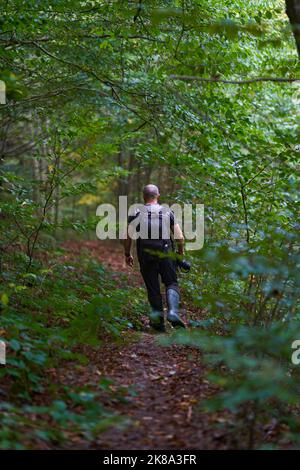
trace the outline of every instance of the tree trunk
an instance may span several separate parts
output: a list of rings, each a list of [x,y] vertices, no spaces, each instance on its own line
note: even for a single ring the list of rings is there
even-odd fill
[[[56,237],[57,230],[59,219],[59,208],[60,210],[59,204],[60,190],[60,186],[58,183],[55,189],[55,195],[54,214],[54,223],[55,231],[54,229],[55,239]],[[60,155],[58,155],[57,158],[57,162],[56,171],[59,171],[60,169]]]
[[[295,40],[299,58],[300,56],[300,0],[286,0],[286,13],[289,19],[291,25]]]

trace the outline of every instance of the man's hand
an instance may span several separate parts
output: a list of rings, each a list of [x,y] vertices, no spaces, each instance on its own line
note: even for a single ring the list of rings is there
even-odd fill
[[[126,265],[127,265],[131,267],[133,266],[133,258],[131,254],[127,255],[125,253],[125,257]]]

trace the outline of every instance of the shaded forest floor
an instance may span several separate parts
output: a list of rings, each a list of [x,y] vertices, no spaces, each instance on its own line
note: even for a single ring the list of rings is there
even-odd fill
[[[0,332],[8,342],[8,366],[1,370],[3,379],[0,383],[0,448],[52,449],[56,448],[73,449],[213,449],[248,448],[247,429],[237,419],[236,415],[225,410],[205,412],[204,402],[218,392],[216,386],[207,380],[208,370],[198,348],[176,344],[163,344],[164,339],[169,339],[173,329],[167,324],[167,333],[158,335],[151,331],[147,314],[148,308],[145,289],[136,263],[132,270],[125,266],[122,247],[117,244],[94,241],[69,241],[53,251],[39,251],[37,274],[22,278],[15,274],[16,282],[23,283],[14,293],[15,284],[11,283],[10,310],[3,308],[3,325]],[[280,430],[277,420],[266,419],[256,428],[256,442],[266,444],[274,442]],[[192,304],[183,290],[182,312],[184,320],[204,320],[207,315]]]
[[[178,345],[164,346],[160,345],[159,340],[163,336],[152,333],[147,326],[147,317],[143,318],[144,332],[126,332],[121,343],[106,342],[92,355],[89,369],[97,372],[112,381],[111,390],[122,390],[123,399],[106,405],[113,411],[128,418],[127,425],[118,429],[112,427],[100,435],[91,447],[105,449],[209,449],[227,447],[225,433],[212,426],[223,421],[222,417],[201,412],[198,404],[215,392],[204,376],[204,369],[199,352],[192,348]],[[113,276],[118,277],[120,273],[125,274],[128,285],[142,285],[142,280],[136,265],[132,270],[125,266],[121,246],[89,241],[83,243],[69,242],[64,246],[73,258],[83,249],[88,249],[92,257],[100,261],[113,272]],[[184,305],[183,311],[187,321],[186,315],[195,317],[195,312],[188,312],[188,306]],[[64,370],[61,374],[66,378],[69,372]],[[119,287],[126,288],[125,284]],[[80,447],[85,445],[81,442]]]

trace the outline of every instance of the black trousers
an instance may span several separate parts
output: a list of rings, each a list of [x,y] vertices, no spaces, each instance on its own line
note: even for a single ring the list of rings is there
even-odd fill
[[[161,258],[138,249],[138,258],[140,266],[140,270],[147,290],[149,303],[154,310],[159,311],[163,311],[163,302],[160,288],[159,275],[167,290],[167,289],[172,288],[179,292],[175,262],[169,258]]]

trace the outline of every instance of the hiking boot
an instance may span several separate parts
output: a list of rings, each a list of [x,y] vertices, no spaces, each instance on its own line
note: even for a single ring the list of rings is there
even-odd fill
[[[180,297],[178,292],[174,289],[170,288],[171,289],[167,289],[167,294],[166,292],[168,306],[167,319],[172,325],[172,326],[176,328],[177,327],[186,328],[186,326],[182,320],[180,319],[179,312],[179,303]]]
[[[150,326],[155,330],[159,332],[164,332],[166,331],[164,321],[164,317],[163,312],[156,311],[152,311],[149,316],[150,320]]]

